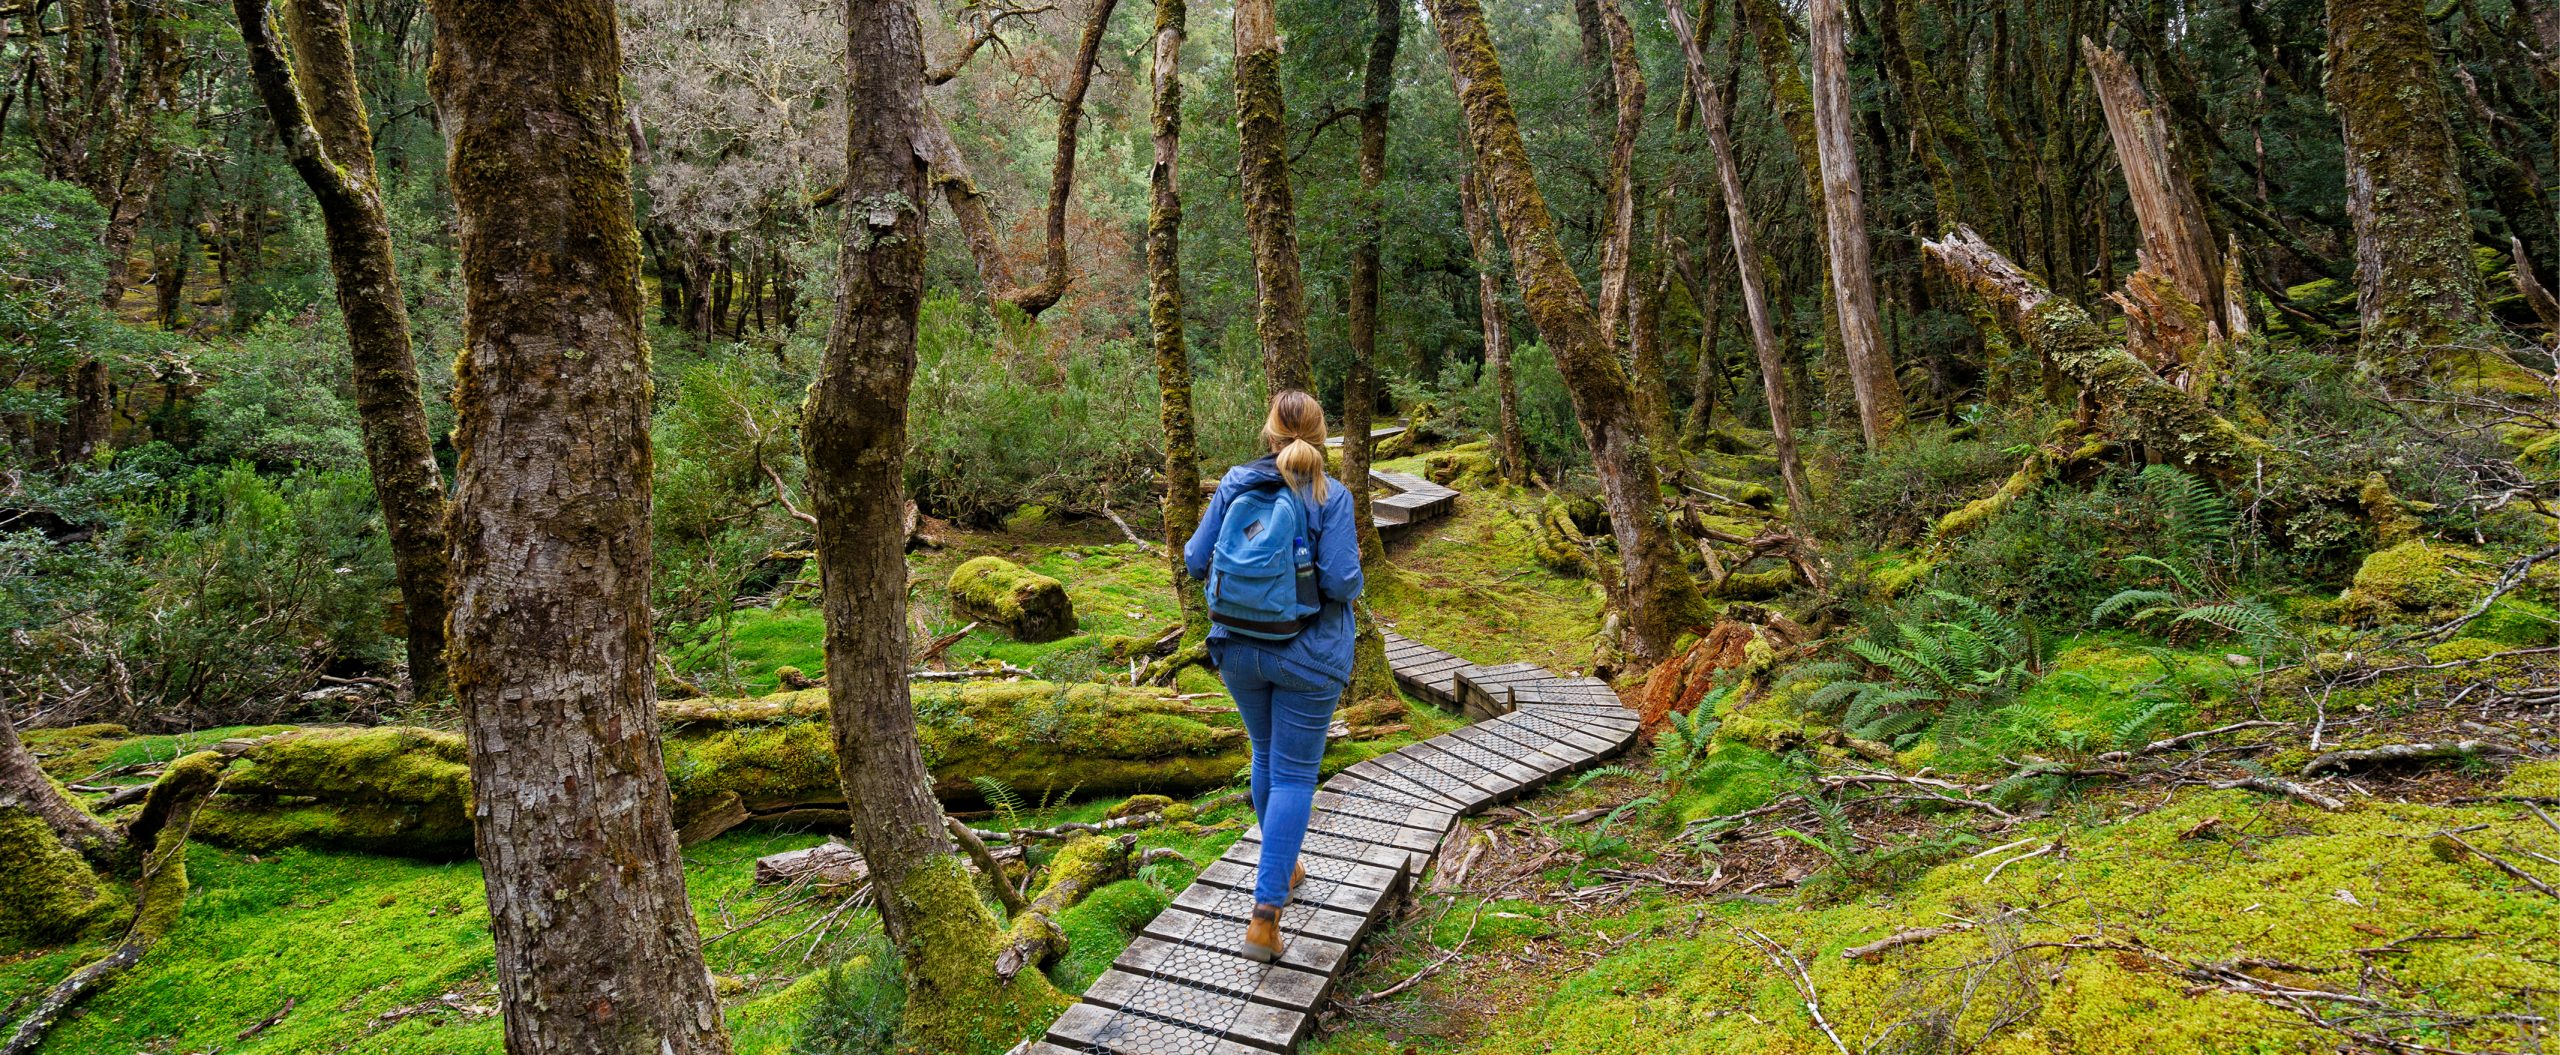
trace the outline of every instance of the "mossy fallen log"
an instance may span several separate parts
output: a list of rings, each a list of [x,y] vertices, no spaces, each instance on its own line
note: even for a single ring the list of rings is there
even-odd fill
[[[1065,685],[1028,681],[919,684],[913,690],[920,737],[940,797],[973,804],[984,797],[980,781],[993,780],[1027,801],[1081,794],[1157,793],[1186,795],[1233,784],[1250,760],[1243,728],[1164,692],[1091,684]],[[444,861],[472,855],[470,777],[460,736],[412,727],[316,729],[277,737],[247,748],[236,771],[197,819],[196,832],[206,841],[254,853],[301,845]],[[747,823],[804,823],[840,818],[843,810],[823,689],[749,699],[696,699],[662,704],[663,748],[677,825],[689,843]]]
[[[1077,617],[1063,585],[1056,579],[1030,571],[1000,557],[989,556],[972,559],[955,570],[948,583],[950,602],[955,615],[1004,628],[1014,637],[1025,642],[1047,642],[1073,635],[1077,629]]]

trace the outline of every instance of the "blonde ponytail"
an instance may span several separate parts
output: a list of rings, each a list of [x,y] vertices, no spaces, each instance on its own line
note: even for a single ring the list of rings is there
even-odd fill
[[[1325,419],[1320,404],[1310,395],[1300,390],[1286,390],[1273,397],[1262,433],[1265,444],[1275,452],[1277,467],[1288,485],[1303,495],[1313,505],[1321,507],[1328,497],[1323,448],[1326,441]]]

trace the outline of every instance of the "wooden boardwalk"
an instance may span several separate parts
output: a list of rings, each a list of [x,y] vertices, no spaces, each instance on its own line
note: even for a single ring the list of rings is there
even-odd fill
[[[1639,722],[1598,679],[1560,677],[1528,663],[1483,667],[1393,633],[1385,633],[1389,665],[1406,692],[1475,719],[1469,726],[1351,766],[1321,784],[1301,857],[1308,875],[1281,916],[1285,952],[1277,964],[1257,964],[1237,952],[1251,909],[1261,832],[1251,829],[1174,900],[1040,1040],[1025,1046],[1029,1055],[1251,1055],[1288,1052],[1305,1036],[1359,943],[1426,868],[1459,819],[1622,751],[1635,740]],[[1393,508],[1407,527],[1447,514],[1457,492],[1403,474],[1377,473],[1398,494],[1373,501],[1382,518]]]

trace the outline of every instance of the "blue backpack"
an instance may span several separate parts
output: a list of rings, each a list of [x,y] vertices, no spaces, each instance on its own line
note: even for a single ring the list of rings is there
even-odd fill
[[[1312,526],[1304,505],[1287,486],[1271,484],[1241,492],[1229,501],[1213,553],[1205,589],[1211,620],[1239,635],[1274,641],[1292,640],[1320,609],[1310,532]]]

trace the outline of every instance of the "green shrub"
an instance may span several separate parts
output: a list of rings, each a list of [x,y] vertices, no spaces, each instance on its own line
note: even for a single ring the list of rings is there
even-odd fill
[[[362,439],[352,395],[352,374],[343,325],[333,313],[319,322],[272,321],[259,324],[234,342],[206,347],[195,359],[200,372],[213,379],[188,407],[196,443],[190,453],[195,460],[217,464],[244,462],[270,472],[316,471],[349,473],[365,471]]]
[[[910,398],[910,444],[906,466],[909,489],[932,513],[977,524],[991,524],[1018,506],[1036,502],[1063,509],[1092,510],[1107,501],[1126,509],[1152,506],[1156,471],[1161,462],[1160,404],[1151,351],[1128,341],[1107,341],[1052,353],[1035,325],[1004,325],[988,312],[951,295],[936,295],[927,299],[921,318],[917,371]]]

